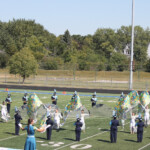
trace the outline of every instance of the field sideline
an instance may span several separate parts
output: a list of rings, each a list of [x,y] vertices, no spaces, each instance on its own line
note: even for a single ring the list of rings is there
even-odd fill
[[[129,120],[126,120],[125,130],[123,132],[121,125],[118,129],[118,140],[116,144],[111,144],[109,135],[110,133],[109,128],[109,122],[112,118],[102,117],[103,116],[97,117],[92,116],[86,119],[86,132],[81,134],[81,141],[79,142],[74,141],[75,139],[74,126],[73,124],[75,120],[73,119],[68,119],[66,123],[59,132],[53,129],[51,142],[46,140],[46,133],[40,133],[36,132],[37,149],[40,150],[44,149],[45,150],[51,149],[54,150],[60,150],[81,149],[98,150],[102,149],[105,150],[128,150],[126,149],[135,150],[146,150],[150,149],[150,127],[144,129],[144,138],[142,143],[136,143],[136,134],[132,136],[129,132]],[[26,137],[26,131],[20,131],[20,136],[14,136],[14,119],[7,123],[0,122],[0,147],[19,149],[23,149]],[[14,112],[14,107],[18,105],[18,107],[22,105],[22,99],[23,93],[11,93],[13,102],[11,108],[11,117],[13,118]],[[102,103],[108,106],[113,108],[118,98],[112,97],[98,97],[98,103]],[[71,95],[58,95],[58,105],[63,113],[65,105],[70,101]],[[82,103],[89,111],[91,107],[90,100],[91,96],[80,96]],[[37,94],[43,103],[50,103],[50,96],[52,95],[46,94]],[[6,97],[8,93],[0,92],[0,104]],[[120,96],[117,94],[97,94],[104,96]],[[92,93],[78,93],[81,95],[92,95]],[[25,127],[26,120],[22,121]],[[37,92],[34,90],[30,90],[30,92]],[[57,91],[58,93],[62,93],[61,91]],[[14,89],[12,91],[19,91]],[[72,93],[66,92],[69,94],[74,94]],[[44,92],[50,92],[49,90]],[[0,89],[1,91],[5,89]],[[25,90],[20,90],[21,92]],[[39,92],[41,91],[36,91]]]

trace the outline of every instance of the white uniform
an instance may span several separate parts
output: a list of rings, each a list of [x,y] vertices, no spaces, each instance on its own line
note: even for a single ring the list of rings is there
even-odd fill
[[[136,132],[135,131],[135,123],[136,125],[135,120],[137,116],[131,116],[130,127],[130,131]]]
[[[125,120],[123,119],[121,119],[122,128],[124,129],[125,124]]]
[[[57,129],[61,128],[60,127],[60,119],[62,119],[62,117],[60,113],[58,112],[59,113],[55,113],[54,116],[54,124],[55,124]]]
[[[1,113],[1,118],[6,121],[8,120],[7,112],[7,108],[6,105],[1,105],[0,103],[1,108],[2,106]]]
[[[150,109],[145,109],[145,113],[144,118],[145,122],[149,123],[149,113]]]
[[[81,130],[84,131],[85,131],[85,121],[84,117],[89,114],[81,114],[81,119],[80,117],[81,120],[80,121],[82,124]]]

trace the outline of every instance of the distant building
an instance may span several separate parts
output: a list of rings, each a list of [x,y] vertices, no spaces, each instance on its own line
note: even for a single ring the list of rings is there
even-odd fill
[[[127,56],[129,59],[130,55],[130,46],[128,45],[127,44],[123,51],[123,54]]]
[[[130,53],[131,49],[129,45],[126,45],[126,46],[123,51],[123,54],[127,56],[129,58],[130,57]],[[150,57],[150,42],[147,49],[147,53],[149,59]]]
[[[1,55],[2,54],[5,54],[5,51],[4,50],[0,50]]]

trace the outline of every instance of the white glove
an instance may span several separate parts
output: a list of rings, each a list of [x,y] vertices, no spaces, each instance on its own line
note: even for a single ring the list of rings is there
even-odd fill
[[[45,130],[51,126],[52,125],[48,125],[44,126],[44,131],[40,133],[43,133],[47,131]]]
[[[51,125],[47,125],[45,129],[49,128]]]
[[[20,123],[18,124],[20,128],[22,128],[22,124]]]

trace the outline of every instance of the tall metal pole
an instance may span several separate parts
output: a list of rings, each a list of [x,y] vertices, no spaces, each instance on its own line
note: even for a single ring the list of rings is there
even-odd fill
[[[130,67],[130,82],[129,85],[130,83],[129,88],[131,91],[133,87],[133,55],[134,41],[134,0],[132,0],[132,29],[131,42],[131,54]]]

